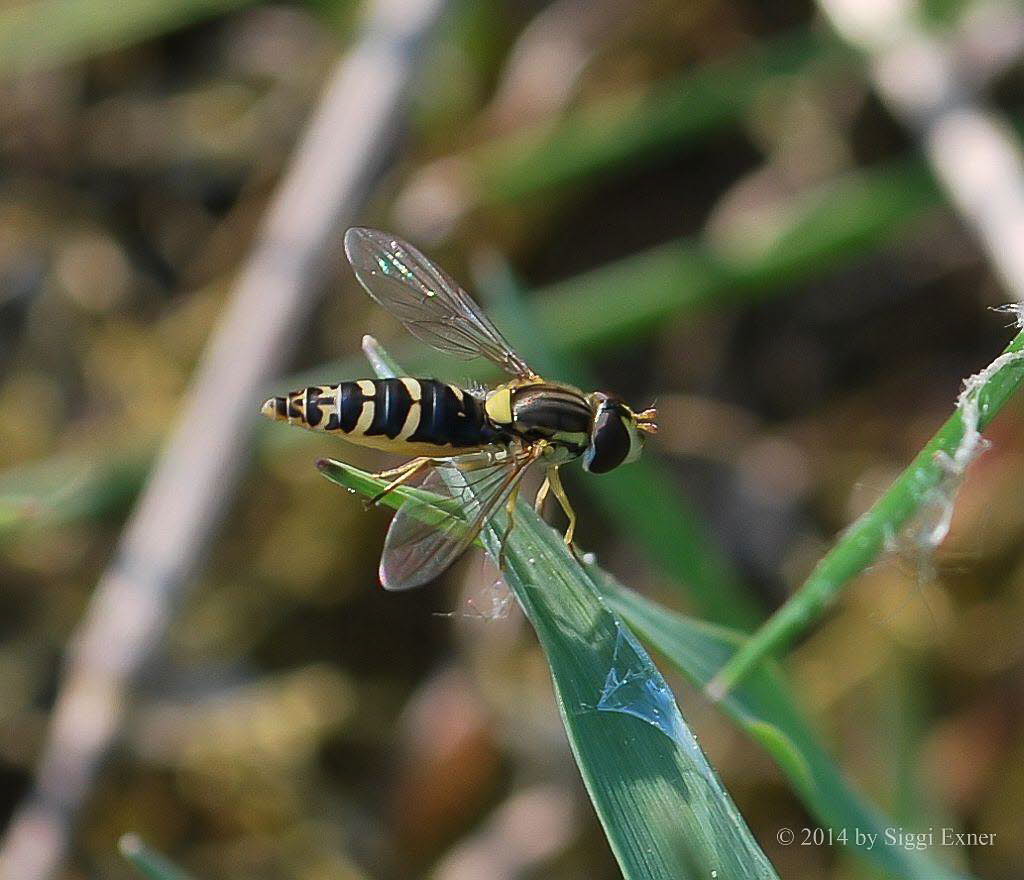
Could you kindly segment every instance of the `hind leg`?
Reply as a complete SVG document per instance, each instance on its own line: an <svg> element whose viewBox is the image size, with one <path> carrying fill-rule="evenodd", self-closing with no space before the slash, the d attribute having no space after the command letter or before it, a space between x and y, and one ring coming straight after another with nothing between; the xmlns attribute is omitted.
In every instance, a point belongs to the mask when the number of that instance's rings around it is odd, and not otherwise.
<svg viewBox="0 0 1024 880"><path fill-rule="evenodd" d="M510 495L506 504L506 513L507 523L499 543L499 552L497 562L497 566L500 571L503 567L505 559L507 542L514 526L515 507L519 496L520 487L517 485Z"/></svg>
<svg viewBox="0 0 1024 880"><path fill-rule="evenodd" d="M393 490L407 482L415 476L433 460L428 457L421 457L412 460L396 468L379 472L371 475L378 479L385 479L392 478L388 485L366 502L368 506L376 505Z"/></svg>

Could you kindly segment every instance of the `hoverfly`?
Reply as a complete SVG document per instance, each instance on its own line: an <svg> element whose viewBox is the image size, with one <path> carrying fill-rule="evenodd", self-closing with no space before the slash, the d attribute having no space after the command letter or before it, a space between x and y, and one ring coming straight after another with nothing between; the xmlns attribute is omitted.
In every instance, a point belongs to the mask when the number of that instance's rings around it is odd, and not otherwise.
<svg viewBox="0 0 1024 880"><path fill-rule="evenodd" d="M505 504L509 513L509 525L522 478L533 463L544 463L547 473L534 502L538 513L549 492L555 496L569 520L564 542L572 548L576 517L559 477L559 466L580 457L585 470L600 474L638 458L645 435L657 432L654 408L636 413L617 397L603 392L585 393L575 387L542 378L517 354L464 290L448 274L412 246L390 234L366 228L350 228L344 237L345 252L359 281L374 301L399 319L410 333L437 349L464 359L484 357L512 375L511 380L493 389L474 391L433 379L410 378L368 379L305 388L265 401L262 415L311 429L336 433L353 443L415 457L401 466L375 475L389 481L375 502L402 484L414 484L454 501L462 515L426 516L415 501L407 500L394 516L385 541L380 566L380 581L387 590L400 590L424 585L449 567L473 541L483 526Z"/></svg>

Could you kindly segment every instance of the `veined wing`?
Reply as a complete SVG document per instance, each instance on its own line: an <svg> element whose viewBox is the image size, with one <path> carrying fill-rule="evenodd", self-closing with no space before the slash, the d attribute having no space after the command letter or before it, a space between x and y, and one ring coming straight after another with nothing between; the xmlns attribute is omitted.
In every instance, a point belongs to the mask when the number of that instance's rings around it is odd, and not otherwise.
<svg viewBox="0 0 1024 880"><path fill-rule="evenodd" d="M413 335L437 349L465 359L483 356L514 376L527 378L535 375L466 292L443 270L414 247L390 234L372 229L355 227L348 230L344 240L345 251L358 279L373 300L397 317Z"/></svg>
<svg viewBox="0 0 1024 880"><path fill-rule="evenodd" d="M508 499L536 457L528 450L511 453L502 461L469 470L460 468L457 460L439 460L431 466L419 488L441 495L447 501L439 507L413 499L407 500L393 518L385 540L379 571L381 583L387 590L405 590L428 583L450 566L472 543L486 522Z"/></svg>

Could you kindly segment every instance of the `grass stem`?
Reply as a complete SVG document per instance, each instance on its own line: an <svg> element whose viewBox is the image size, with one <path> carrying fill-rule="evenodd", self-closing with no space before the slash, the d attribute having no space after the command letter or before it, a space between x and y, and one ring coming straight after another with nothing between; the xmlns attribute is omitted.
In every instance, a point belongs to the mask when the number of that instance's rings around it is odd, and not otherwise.
<svg viewBox="0 0 1024 880"><path fill-rule="evenodd" d="M858 521L851 526L815 568L802 587L754 633L716 675L705 690L712 699L720 700L755 667L788 646L831 606L844 587L876 560L909 525L914 539L929 552L945 537L957 491L965 469L985 445L980 435L1024 381L1024 332L1020 333L990 366L966 382L956 410L893 484Z"/></svg>

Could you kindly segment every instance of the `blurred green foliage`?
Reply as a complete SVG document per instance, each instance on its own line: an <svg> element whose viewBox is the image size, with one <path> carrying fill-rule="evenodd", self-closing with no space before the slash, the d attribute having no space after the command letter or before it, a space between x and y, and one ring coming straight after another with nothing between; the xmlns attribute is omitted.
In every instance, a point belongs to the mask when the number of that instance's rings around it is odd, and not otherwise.
<svg viewBox="0 0 1024 880"><path fill-rule="evenodd" d="M0 72L10 75L71 63L138 43L249 4L250 0L176 0L170 3L151 0L136 0L115 4L98 3L93 0L37 0L8 6L0 11Z"/></svg>

